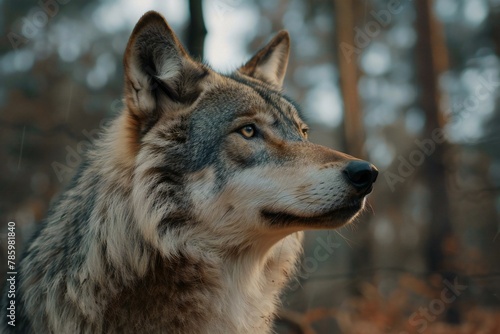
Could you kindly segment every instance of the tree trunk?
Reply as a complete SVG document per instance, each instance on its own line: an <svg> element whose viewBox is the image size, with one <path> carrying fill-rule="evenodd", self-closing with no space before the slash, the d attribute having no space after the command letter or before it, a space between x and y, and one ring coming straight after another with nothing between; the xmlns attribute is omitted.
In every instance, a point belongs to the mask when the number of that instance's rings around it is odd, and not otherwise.
<svg viewBox="0 0 500 334"><path fill-rule="evenodd" d="M365 159L364 148L365 137L364 132L362 108L357 86L359 77L358 62L358 53L346 53L344 47L355 48L354 37L355 39L354 29L358 21L360 10L361 10L360 3L355 1L335 0L335 17L338 42L338 64L340 72L340 83L344 105L344 113L343 136L344 151L349 154L361 159ZM367 228L360 229L356 233L356 246L350 251L349 272L354 276L357 271L372 266L372 238ZM358 285L351 285L351 293L354 295L360 295Z"/></svg>
<svg viewBox="0 0 500 334"><path fill-rule="evenodd" d="M417 14L416 25L418 36L416 47L416 68L417 78L420 89L418 104L424 110L426 118L424 140L431 140L434 131L443 129L444 119L439 107L440 95L437 84L439 74L447 68L448 56L442 28L432 12L432 4L430 0L420 0L415 2L415 6ZM428 237L425 248L425 259L429 272L450 272L454 269L448 266L444 247L446 240L452 236L452 229L449 212L449 198L446 185L446 169L444 165L446 143L442 144L434 142L435 150L426 159L422 167L423 177L430 191L430 197L429 201L431 216L428 227ZM459 311L452 305L447 311L446 319L450 322L459 322ZM451 274L444 274L443 279L453 282L455 277Z"/></svg>
<svg viewBox="0 0 500 334"><path fill-rule="evenodd" d="M343 132L345 150L350 154L360 158L364 157L363 150L364 142L363 119L360 100L357 86L359 77L357 52L347 56L338 46L338 59L340 74L340 82L344 105L344 125ZM342 0L335 0L335 5L338 40L339 45L348 45L355 48L354 37L355 39L354 29L356 24L357 10L359 6L354 2Z"/></svg>
<svg viewBox="0 0 500 334"><path fill-rule="evenodd" d="M203 13L203 7L202 0L189 0L190 20L188 30L187 43L187 47L192 56L196 58L203 59L204 49L204 43L207 32L204 20Z"/></svg>

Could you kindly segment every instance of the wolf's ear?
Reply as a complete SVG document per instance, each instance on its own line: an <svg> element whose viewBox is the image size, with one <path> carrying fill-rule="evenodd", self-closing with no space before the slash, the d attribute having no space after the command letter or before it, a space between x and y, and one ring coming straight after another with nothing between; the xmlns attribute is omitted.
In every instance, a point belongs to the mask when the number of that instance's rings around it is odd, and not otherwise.
<svg viewBox="0 0 500 334"><path fill-rule="evenodd" d="M285 75L287 67L290 49L290 37L287 31L282 30L262 49L255 54L246 64L239 69L240 72L251 77L258 79L281 89Z"/></svg>
<svg viewBox="0 0 500 334"><path fill-rule="evenodd" d="M205 67L191 59L166 21L158 12L150 11L143 15L135 27L128 42L124 57L125 77L125 92L127 107L140 122L146 118L150 123L151 118L157 118L161 108L165 109L170 104L188 103L194 101L200 92L199 85L201 79L208 73Z"/></svg>

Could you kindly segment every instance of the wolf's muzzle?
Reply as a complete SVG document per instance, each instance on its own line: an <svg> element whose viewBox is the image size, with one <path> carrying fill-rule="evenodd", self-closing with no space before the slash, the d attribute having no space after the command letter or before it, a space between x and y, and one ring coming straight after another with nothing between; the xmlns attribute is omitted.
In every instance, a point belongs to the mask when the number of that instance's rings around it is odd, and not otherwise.
<svg viewBox="0 0 500 334"><path fill-rule="evenodd" d="M346 176L350 184L360 193L365 195L371 192L373 183L376 181L378 175L378 171L375 166L365 161L357 160L348 163L343 172Z"/></svg>

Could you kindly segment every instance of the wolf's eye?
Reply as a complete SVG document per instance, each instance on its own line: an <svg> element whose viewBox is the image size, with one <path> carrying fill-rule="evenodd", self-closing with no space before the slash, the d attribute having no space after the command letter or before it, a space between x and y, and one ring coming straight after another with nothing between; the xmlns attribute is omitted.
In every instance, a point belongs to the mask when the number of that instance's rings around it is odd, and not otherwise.
<svg viewBox="0 0 500 334"><path fill-rule="evenodd" d="M307 139L308 137L308 130L310 129L306 128L303 128L302 131L303 136Z"/></svg>
<svg viewBox="0 0 500 334"><path fill-rule="evenodd" d="M243 127L238 131L246 138L250 138L254 137L256 133L256 129L254 125L247 125Z"/></svg>

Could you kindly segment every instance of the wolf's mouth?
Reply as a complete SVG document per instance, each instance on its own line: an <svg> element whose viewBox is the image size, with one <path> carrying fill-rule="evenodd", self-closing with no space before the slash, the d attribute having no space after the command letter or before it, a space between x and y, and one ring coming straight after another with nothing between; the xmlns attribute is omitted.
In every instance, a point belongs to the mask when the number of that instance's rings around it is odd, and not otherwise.
<svg viewBox="0 0 500 334"><path fill-rule="evenodd" d="M344 206L318 215L308 216L302 216L285 212L278 212L267 209L263 209L261 213L263 217L274 225L288 225L298 223L308 225L315 225L329 223L341 224L346 222L352 218L356 213L360 211L364 202L362 198L351 202Z"/></svg>

